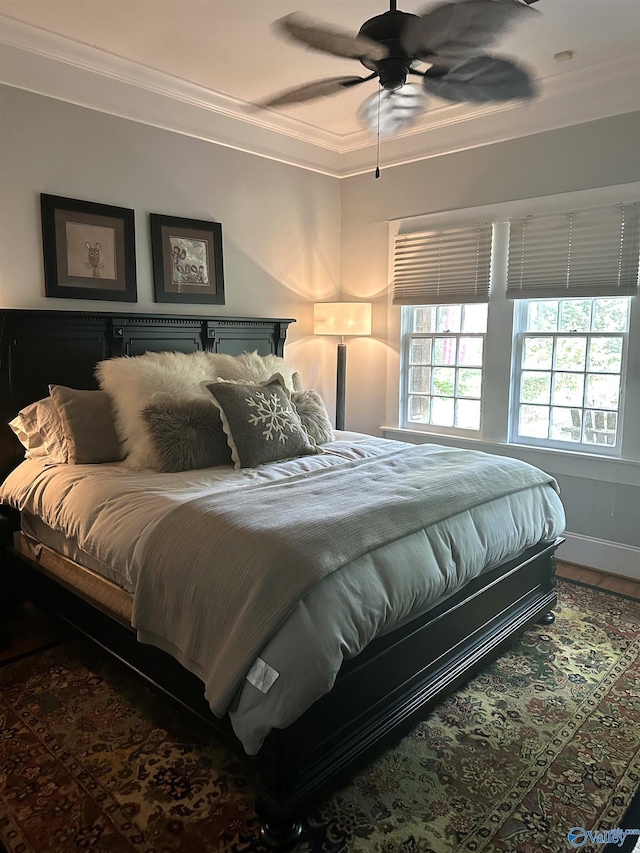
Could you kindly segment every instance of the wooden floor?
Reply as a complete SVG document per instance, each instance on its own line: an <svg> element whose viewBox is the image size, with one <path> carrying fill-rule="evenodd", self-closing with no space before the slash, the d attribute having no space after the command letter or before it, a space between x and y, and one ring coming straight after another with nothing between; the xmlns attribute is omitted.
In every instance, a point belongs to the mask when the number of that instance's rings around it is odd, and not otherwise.
<svg viewBox="0 0 640 853"><path fill-rule="evenodd" d="M44 647L54 645L74 634L73 630L58 620L48 616L26 601L17 616L6 621L3 625L9 636L10 648L0 651L0 664L22 657ZM558 577L574 580L610 591L620 593L640 600L640 582L558 561L557 566Z"/></svg>
<svg viewBox="0 0 640 853"><path fill-rule="evenodd" d="M557 561L557 576L584 583L610 591L619 593L640 600L640 582L630 579L594 570L569 563Z"/></svg>

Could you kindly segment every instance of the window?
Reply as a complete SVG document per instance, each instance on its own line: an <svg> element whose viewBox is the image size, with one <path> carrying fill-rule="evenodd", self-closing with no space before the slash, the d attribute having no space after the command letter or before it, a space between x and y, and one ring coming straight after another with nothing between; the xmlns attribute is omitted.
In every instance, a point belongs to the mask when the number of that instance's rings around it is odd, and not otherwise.
<svg viewBox="0 0 640 853"><path fill-rule="evenodd" d="M405 321L409 330L406 339L407 388L404 418L406 426L426 425L476 431L480 429L482 409L482 392L485 339L488 307L486 303L427 306L412 306L405 309Z"/></svg>
<svg viewBox="0 0 640 853"><path fill-rule="evenodd" d="M637 312L640 204L631 202L561 213L541 211L541 204L532 203L533 213L528 215L522 202L511 205L515 216L510 219L504 205L470 211L467 224L450 213L415 218L416 232L410 233L405 222L393 237L393 303L402 306L400 408L400 427L497 445L509 443L635 459L640 447L637 420L640 404L637 388L640 319Z"/></svg>
<svg viewBox="0 0 640 853"><path fill-rule="evenodd" d="M616 448L620 445L621 382L625 361L629 315L629 298L587 298L583 299L534 300L519 304L519 331L515 338L514 403L512 407L512 440L527 443L566 446L589 451Z"/></svg>

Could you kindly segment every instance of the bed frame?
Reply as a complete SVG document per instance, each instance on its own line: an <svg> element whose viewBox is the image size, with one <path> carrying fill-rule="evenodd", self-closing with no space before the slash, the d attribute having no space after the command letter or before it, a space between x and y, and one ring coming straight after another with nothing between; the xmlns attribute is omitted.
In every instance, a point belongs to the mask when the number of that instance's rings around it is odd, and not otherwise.
<svg viewBox="0 0 640 853"><path fill-rule="evenodd" d="M261 776L256 801L263 841L281 851L293 845L301 833L304 814L313 802L347 780L352 773L401 736L407 728L506 647L518 634L536 622L552 622L555 602L555 550L562 539L540 543L470 582L462 590L419 618L372 643L355 658L344 663L333 689L286 729L272 731L254 760ZM97 388L93 373L96 362L107 357L163 350L227 352L235 355L247 350L282 355L289 319L221 318L83 312L0 310L0 480L22 459L22 448L5 424L24 406L47 395L49 382L79 388ZM20 527L17 512L0 506L0 559L26 596L66 620L210 724L219 740L244 755L228 719L215 719L204 700L202 683L163 651L137 642L133 629L116 620L95 602L86 601L42 572L38 565L12 548L11 533Z"/></svg>

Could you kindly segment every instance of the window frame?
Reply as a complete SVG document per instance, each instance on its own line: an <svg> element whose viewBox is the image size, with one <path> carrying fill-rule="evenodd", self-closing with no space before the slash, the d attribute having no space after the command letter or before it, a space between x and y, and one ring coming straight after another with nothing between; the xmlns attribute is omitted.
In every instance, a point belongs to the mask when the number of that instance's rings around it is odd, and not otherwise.
<svg viewBox="0 0 640 853"><path fill-rule="evenodd" d="M474 439L482 439L485 408L485 388L488 323L488 309L487 313L487 329L483 332L441 332L437 331L427 332L413 332L413 311L425 307L444 308L457 303L447 303L427 306L417 305L402 306L401 332L402 336L401 357L401 387L399 421L401 428L444 435L452 435ZM411 344L413 340L427 338L433 340L444 337L481 337L483 342L483 352L482 356L480 397L461 397L454 393L452 400L463 399L480 400L480 421L478 430L453 426L446 426L409 420L409 406L411 396L422 396L412 392L409 387L411 366ZM458 370L462 367L457 362L453 365L442 365ZM480 303L460 303L460 305L476 305ZM478 369L473 365L469 369ZM458 354L458 345L455 350Z"/></svg>
<svg viewBox="0 0 640 853"><path fill-rule="evenodd" d="M385 423L383 434L409 441L428 441L429 433L449 446L465 446L517 456L520 448L527 458L543 468L544 454L552 454L563 471L583 471L582 464L593 466L598 460L614 466L620 481L629 484L637 482L640 461L640 293L630 298L629 328L624 381L622 386L621 429L622 444L619 455L601 452L601 444L584 451L564 444L557 448L546 445L519 445L509 435L513 345L513 318L520 300L506 299L507 256L503 249L509 242L509 222L515 218L632 201L640 199L640 182L628 183L532 197L395 218L388 221L387 266L387 282L393 280L393 254L396 234L410 230L423 231L483 220L492 220L494 239L485 359L485 376L490 377L483 390L482 435L461 436L452 428L437 430L426 425L420 429L404 426L403 414L407 380L403 348L405 339L404 314L392 300L393 288L387 288L387 317L390 339L397 342L387 359Z"/></svg>
<svg viewBox="0 0 640 853"><path fill-rule="evenodd" d="M547 299L516 300L513 322L513 346L512 350L508 440L509 445L523 445L539 448L581 453L591 456L608 456L619 458L622 454L624 435L625 407L626 395L625 390L628 380L627 367L629 347L629 336L631 316L631 297L628 305L626 330L618 332L606 332L582 331L572 332L559 330L538 332L526 330L529 306L532 302L553 301L561 302L563 298L551 297ZM522 363L525 337L529 336L552 337L566 337L574 334L578 337L587 337L587 349L590 339L596 337L622 337L622 354L621 359L619 404L617 410L618 425L615 445L590 444L582 441L578 442L564 441L557 439L526 436L519 433L519 416L521 379L523 370ZM585 370L575 372L586 378L589 372L585 362ZM573 299L581 302L585 297L565 297L566 301ZM579 408L584 413L587 409L584 405L572 407ZM554 367L550 373L553 379ZM588 297L594 299L599 297Z"/></svg>

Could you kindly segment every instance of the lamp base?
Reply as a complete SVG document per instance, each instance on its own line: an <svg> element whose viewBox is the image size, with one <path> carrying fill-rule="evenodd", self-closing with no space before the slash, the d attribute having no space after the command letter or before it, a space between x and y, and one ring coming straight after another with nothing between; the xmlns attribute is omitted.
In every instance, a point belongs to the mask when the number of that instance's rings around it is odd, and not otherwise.
<svg viewBox="0 0 640 853"><path fill-rule="evenodd" d="M345 398L346 376L346 344L340 343L337 347L337 380L336 403L336 429L340 430L344 430L345 426Z"/></svg>

